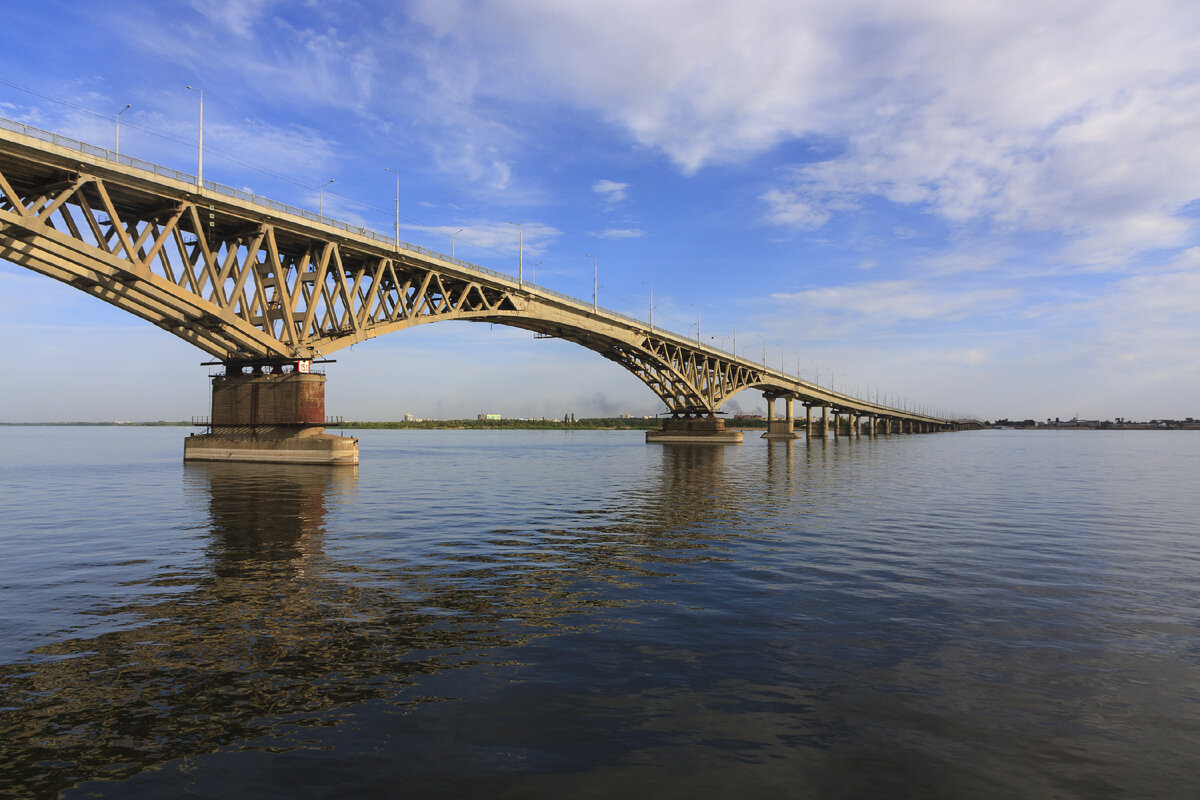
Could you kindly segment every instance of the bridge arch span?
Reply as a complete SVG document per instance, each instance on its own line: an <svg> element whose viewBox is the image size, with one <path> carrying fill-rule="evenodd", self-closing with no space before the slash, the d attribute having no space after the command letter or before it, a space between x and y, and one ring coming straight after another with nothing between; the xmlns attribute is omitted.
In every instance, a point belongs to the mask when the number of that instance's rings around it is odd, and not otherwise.
<svg viewBox="0 0 1200 800"><path fill-rule="evenodd" d="M915 419L932 419L848 397L624 316L471 264L287 206L96 148L0 119L0 257L71 285L147 320L226 363L272 363L319 358L362 341L431 322L461 320L501 324L571 341L624 367L645 384L676 414L712 413L732 394L747 388L841 408Z"/></svg>

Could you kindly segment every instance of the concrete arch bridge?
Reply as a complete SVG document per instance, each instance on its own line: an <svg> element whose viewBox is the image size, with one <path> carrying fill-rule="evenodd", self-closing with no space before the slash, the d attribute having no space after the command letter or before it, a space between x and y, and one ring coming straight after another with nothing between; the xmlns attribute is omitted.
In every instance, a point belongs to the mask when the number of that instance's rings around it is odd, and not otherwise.
<svg viewBox="0 0 1200 800"><path fill-rule="evenodd" d="M973 425L873 403L833 391L603 308L451 257L183 173L0 118L0 258L59 280L138 316L191 343L227 366L225 381L215 380L212 426L231 437L249 431L251 438L265 439L269 428L284 438L324 436L323 375L308 374L306 366L350 345L417 325L447 320L465 320L506 325L575 343L625 367L661 399L672 416L665 427L677 436L712 437L722 429L713 415L727 398L744 389L762 390L772 417L776 399L785 399L786 415L771 423L771 434L793 436L793 401L805 404L807 432L836 430L841 416L851 417L850 431L895 432L946 430Z"/></svg>

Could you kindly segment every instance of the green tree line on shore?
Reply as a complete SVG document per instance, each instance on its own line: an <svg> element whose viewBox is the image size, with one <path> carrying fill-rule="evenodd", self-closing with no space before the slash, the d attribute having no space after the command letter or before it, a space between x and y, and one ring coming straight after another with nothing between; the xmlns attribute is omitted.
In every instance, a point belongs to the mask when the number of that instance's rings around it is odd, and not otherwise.
<svg viewBox="0 0 1200 800"><path fill-rule="evenodd" d="M662 424L661 418L646 419L642 418L600 417L596 418L579 418L571 421L536 419L511 419L489 420L467 419L449 420L389 421L350 421L328 426L339 430L368 429L538 429L561 430L646 430L659 428ZM727 420L728 427L766 427L765 420Z"/></svg>

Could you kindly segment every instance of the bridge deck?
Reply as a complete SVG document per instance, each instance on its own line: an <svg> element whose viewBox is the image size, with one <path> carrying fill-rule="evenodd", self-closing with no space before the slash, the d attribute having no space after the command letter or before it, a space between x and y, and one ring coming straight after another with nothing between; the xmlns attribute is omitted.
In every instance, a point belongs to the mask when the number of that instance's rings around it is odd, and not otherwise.
<svg viewBox="0 0 1200 800"><path fill-rule="evenodd" d="M840 393L636 319L496 271L207 180L201 188L193 176L13 122L0 119L0 257L68 283L149 320L227 362L275 362L324 356L357 342L420 324L455 319L502 324L572 341L628 368L677 413L715 411L730 395L747 388L846 413L943 425L953 421Z"/></svg>

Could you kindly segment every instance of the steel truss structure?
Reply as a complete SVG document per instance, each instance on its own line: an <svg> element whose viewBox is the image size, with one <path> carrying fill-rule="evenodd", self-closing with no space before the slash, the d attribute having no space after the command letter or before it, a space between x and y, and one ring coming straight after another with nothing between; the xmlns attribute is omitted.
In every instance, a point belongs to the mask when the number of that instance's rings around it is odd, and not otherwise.
<svg viewBox="0 0 1200 800"><path fill-rule="evenodd" d="M0 129L0 258L59 280L147 320L228 364L281 364L326 356L349 345L419 324L448 320L465 320L508 325L572 341L618 363L647 385L674 414L713 413L730 396L745 388L855 412L934 422L932 417L865 403L574 299L454 259L325 220L266 207L174 177L123 164L110 153L56 137L53 141Z"/></svg>

